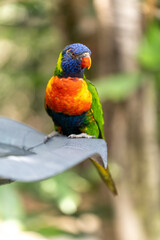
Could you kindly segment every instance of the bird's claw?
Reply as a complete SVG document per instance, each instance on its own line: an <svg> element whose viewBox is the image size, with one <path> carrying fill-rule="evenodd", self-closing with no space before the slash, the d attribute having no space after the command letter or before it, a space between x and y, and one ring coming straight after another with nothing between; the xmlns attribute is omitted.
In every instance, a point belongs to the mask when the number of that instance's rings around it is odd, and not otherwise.
<svg viewBox="0 0 160 240"><path fill-rule="evenodd" d="M58 132L54 131L44 137L44 144L45 144L52 138L56 136L59 136L60 134Z"/></svg>
<svg viewBox="0 0 160 240"><path fill-rule="evenodd" d="M80 133L82 134L72 134L67 137L70 138L89 138L87 139L91 138L95 138L95 136L89 135L85 133Z"/></svg>

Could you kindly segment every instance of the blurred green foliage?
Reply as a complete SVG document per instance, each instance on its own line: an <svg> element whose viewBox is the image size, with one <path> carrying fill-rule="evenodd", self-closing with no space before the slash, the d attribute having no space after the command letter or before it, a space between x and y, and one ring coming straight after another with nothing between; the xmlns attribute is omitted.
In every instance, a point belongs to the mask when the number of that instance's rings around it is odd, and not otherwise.
<svg viewBox="0 0 160 240"><path fill-rule="evenodd" d="M59 52L62 48L61 43L59 29L52 24L51 3L51 1L18 1L14 3L2 3L0 6L0 29L1 33L0 42L0 80L1 84L0 93L0 102L1 114L24 121L32 122L33 120L31 116L36 115L38 116L44 113L43 107L45 87L47 82L53 73L53 66L55 66ZM38 127L40 128L45 125L44 122Z"/></svg>
<svg viewBox="0 0 160 240"><path fill-rule="evenodd" d="M100 98L102 101L109 100L116 102L122 101L126 99L132 95L141 85L143 81L143 76L139 73L130 74L119 74L111 76L104 77L100 79L98 79L95 83L95 85L99 94Z"/></svg>
<svg viewBox="0 0 160 240"><path fill-rule="evenodd" d="M21 200L19 195L18 190L16 187L16 185L8 185L0 187L0 206L4 206L0 208L0 218L5 219L3 220L14 219L22 219L24 215L24 208L23 208Z"/></svg>
<svg viewBox="0 0 160 240"><path fill-rule="evenodd" d="M159 27L157 23L152 23L148 28L140 46L139 53L138 55L140 63L143 67L145 69L154 73L155 72L160 72L160 67L159 69L160 63L160 57L159 53L160 47L160 31Z"/></svg>
<svg viewBox="0 0 160 240"><path fill-rule="evenodd" d="M94 194L95 189L92 189L93 182L97 182L98 174L96 179L95 175L96 171L94 167L91 164L90 168L90 172L88 178L84 178L85 172L85 170L83 174L84 176L80 176L76 168L74 172L70 170L63 173L47 180L39 182L29 183L13 183L9 185L4 185L0 187L0 207L0 215L0 219L3 219L5 221L12 220L11 225L20 224L22 229L26 231L33 231L39 233L45 237L61 235L65 234L72 236L76 235L71 231L64 230L64 226L56 223L56 217L60 215L64 216L67 215L77 216L81 214L81 213L78 209L83 201L82 196L85 193L92 190ZM50 218L52 219L53 225L50 222ZM62 217L60 221L64 222ZM82 234L81 233L80 229L78 234ZM94 211L96 208L94 206Z"/></svg>

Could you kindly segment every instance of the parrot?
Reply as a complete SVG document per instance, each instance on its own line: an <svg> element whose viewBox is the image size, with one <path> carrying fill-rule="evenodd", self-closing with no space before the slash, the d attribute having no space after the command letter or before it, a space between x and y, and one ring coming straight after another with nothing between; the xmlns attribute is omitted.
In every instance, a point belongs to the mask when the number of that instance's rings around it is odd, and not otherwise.
<svg viewBox="0 0 160 240"><path fill-rule="evenodd" d="M57 133L73 138L75 137L98 138L105 139L103 125L104 127L104 122L102 106L100 102L99 96L95 87L90 81L86 79L84 72L86 68L90 69L91 65L91 52L89 48L83 44L79 43L75 43L68 45L60 52L53 76L49 81L46 88L45 95L45 109L48 114L52 119L54 123L54 127L55 131L47 136L47 140L52 137ZM116 186L113 180L108 165L106 169L93 159L91 160L97 169L102 179L113 194L117 196L117 191Z"/></svg>

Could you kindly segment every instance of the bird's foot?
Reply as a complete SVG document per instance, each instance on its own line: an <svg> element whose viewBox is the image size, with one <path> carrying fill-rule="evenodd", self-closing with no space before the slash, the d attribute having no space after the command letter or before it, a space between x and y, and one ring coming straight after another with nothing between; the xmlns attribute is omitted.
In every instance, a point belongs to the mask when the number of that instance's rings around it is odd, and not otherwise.
<svg viewBox="0 0 160 240"><path fill-rule="evenodd" d="M44 137L44 143L46 143L52 138L56 136L59 136L60 134L58 132L54 131Z"/></svg>
<svg viewBox="0 0 160 240"><path fill-rule="evenodd" d="M89 135L85 133L80 133L82 134L72 134L67 137L70 138L89 138L87 139L91 138L95 138L95 136Z"/></svg>

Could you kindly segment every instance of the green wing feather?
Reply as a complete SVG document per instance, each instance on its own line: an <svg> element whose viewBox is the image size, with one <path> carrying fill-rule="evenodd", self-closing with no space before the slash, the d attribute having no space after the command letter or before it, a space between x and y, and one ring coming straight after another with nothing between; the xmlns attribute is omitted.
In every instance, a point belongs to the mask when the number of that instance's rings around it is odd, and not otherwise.
<svg viewBox="0 0 160 240"><path fill-rule="evenodd" d="M89 80L85 80L87 84L88 88L92 95L92 103L91 108L93 112L93 116L98 126L100 133L99 139L100 138L101 138L105 139L104 134L104 128L103 130L104 123L103 112L101 104L99 98L97 91L95 87Z"/></svg>
<svg viewBox="0 0 160 240"><path fill-rule="evenodd" d="M85 79L86 82L88 86L88 88L92 95L92 103L91 108L93 112L93 116L98 126L100 134L99 133L99 138L101 138L105 139L104 134L104 128L103 130L104 123L103 112L102 108L97 91L95 87L90 81ZM105 170L97 161L95 161L92 157L91 160L95 166L99 173L101 177L105 183L114 195L116 195L118 194L115 183L114 182L112 178L112 176L109 169L109 165Z"/></svg>

